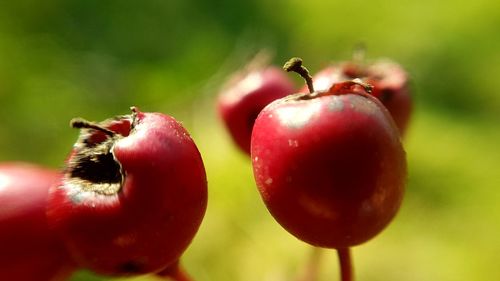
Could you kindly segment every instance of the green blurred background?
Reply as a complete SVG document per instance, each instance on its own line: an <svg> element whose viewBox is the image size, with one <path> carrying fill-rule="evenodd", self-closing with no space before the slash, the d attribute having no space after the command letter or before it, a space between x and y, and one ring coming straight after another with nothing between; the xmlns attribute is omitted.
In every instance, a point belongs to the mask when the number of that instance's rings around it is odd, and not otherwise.
<svg viewBox="0 0 500 281"><path fill-rule="evenodd" d="M78 132L69 128L69 119L78 116L97 121L126 112L132 104L145 111L159 111L173 115L186 126L197 143L204 159L209 181L209 207L199 232L183 259L186 268L196 280L280 281L293 280L302 271L310 249L283 230L268 214L255 188L249 161L231 142L216 114L214 104L217 92L227 75L243 66L252 54L262 48L274 49L276 65L293 56L300 56L313 73L331 61L350 59L352 47L361 41L367 45L367 58L389 57L401 63L412 77L416 110L405 142L409 165L409 184L403 208L390 227L372 241L354 248L355 269L358 280L419 280L498 280L500 276L500 129L500 2L492 0L459 1L453 0L320 1L276 0L235 1L151 0L135 1L77 0L20 0L0 2L0 161L30 161L56 168L60 167ZM338 270L335 252L327 251L321 263L320 280L338 280ZM72 280L107 280L87 272L77 272ZM118 280L159 280L152 276Z"/></svg>

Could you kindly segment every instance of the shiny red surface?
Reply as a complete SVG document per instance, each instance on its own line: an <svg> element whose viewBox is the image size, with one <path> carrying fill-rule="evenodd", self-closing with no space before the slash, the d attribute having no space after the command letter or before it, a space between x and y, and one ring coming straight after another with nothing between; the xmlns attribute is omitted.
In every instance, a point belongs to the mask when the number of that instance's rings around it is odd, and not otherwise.
<svg viewBox="0 0 500 281"><path fill-rule="evenodd" d="M367 64L355 64L351 62L343 62L330 65L323 69L313 76L313 84L316 91L320 91L327 90L332 84L349 79L359 78L373 86L372 95L378 98L389 111L402 135L406 132L413 108L413 103L408 83L409 83L408 73L399 65L389 60L380 60ZM300 89L300 92L307 93L309 90L305 86Z"/></svg>
<svg viewBox="0 0 500 281"><path fill-rule="evenodd" d="M388 113L378 100L366 94L336 94L307 99L287 98L274 102L261 112L256 121L252 138L252 159L256 183L267 208L277 221L289 232L298 238L312 245L329 248L342 248L360 244L370 239L383 230L396 214L403 197L406 178L406 159L398 131Z"/></svg>
<svg viewBox="0 0 500 281"><path fill-rule="evenodd" d="M56 171L31 164L18 162L0 163L0 280L33 281L63 280L71 274L73 267L64 249L62 244L48 226L45 213L49 187L57 181L61 174Z"/></svg>
<svg viewBox="0 0 500 281"><path fill-rule="evenodd" d="M186 130L174 118L158 113L139 113L137 115L137 123L131 132L120 132L127 136L117 141L113 148L114 156L125 172L125 178L122 188L115 195L103 195L90 192L84 192L62 183L52 189L48 213L50 221L62 236L74 259L82 266L101 274L112 275L132 275L159 271L177 260L189 245L200 225L205 212L207 201L207 180L200 153Z"/></svg>
<svg viewBox="0 0 500 281"><path fill-rule="evenodd" d="M250 155L250 142L253 125L258 114L268 104L277 99L293 93L294 87L284 70L276 67L268 67L262 69L254 70L241 76L234 77L222 91L219 96L218 101L218 110L221 117L234 142L246 153Z"/></svg>

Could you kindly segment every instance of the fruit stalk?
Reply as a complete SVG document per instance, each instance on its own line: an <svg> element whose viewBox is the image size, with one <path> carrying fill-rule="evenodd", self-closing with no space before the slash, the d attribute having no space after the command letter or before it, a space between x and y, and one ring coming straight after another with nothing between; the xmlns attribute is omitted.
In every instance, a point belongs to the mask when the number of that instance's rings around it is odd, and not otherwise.
<svg viewBox="0 0 500 281"><path fill-rule="evenodd" d="M353 270L353 268L351 258L350 248L348 247L346 248L341 248L337 249L338 258L339 258L340 273L341 277L341 281L354 281Z"/></svg>
<svg viewBox="0 0 500 281"><path fill-rule="evenodd" d="M284 64L283 69L288 72L295 72L299 74L306 82L309 92L312 93L314 92L313 79L311 75L309 73L308 69L302 65L302 59L297 57L294 57L289 60Z"/></svg>

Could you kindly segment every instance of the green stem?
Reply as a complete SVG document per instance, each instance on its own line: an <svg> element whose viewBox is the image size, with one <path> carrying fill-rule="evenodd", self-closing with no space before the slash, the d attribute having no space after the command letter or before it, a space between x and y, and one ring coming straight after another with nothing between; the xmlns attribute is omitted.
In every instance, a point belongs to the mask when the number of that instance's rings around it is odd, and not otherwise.
<svg viewBox="0 0 500 281"><path fill-rule="evenodd" d="M288 72L292 71L297 73L302 77L304 78L308 87L310 93L314 93L314 89L312 77L309 73L309 71L302 64L302 59L297 57L294 57L289 60L284 64L283 69Z"/></svg>

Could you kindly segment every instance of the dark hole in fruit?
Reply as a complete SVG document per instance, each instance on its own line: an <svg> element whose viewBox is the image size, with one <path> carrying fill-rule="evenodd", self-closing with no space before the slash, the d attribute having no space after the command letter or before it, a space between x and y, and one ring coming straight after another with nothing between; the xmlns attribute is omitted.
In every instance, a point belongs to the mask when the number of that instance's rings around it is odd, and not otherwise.
<svg viewBox="0 0 500 281"><path fill-rule="evenodd" d="M66 172L66 180L86 191L92 191L100 194L109 195L115 194L120 190L123 179L123 172L119 163L115 160L111 150L116 138L109 138L105 141L96 145L88 146L84 145L76 149L74 154L70 159Z"/></svg>
<svg viewBox="0 0 500 281"><path fill-rule="evenodd" d="M79 178L93 183L121 183L122 177L119 164L114 160L113 156L110 152L103 154L95 154L85 155L80 158L75 164L70 171L71 177L75 178Z"/></svg>
<svg viewBox="0 0 500 281"><path fill-rule="evenodd" d="M107 139L107 136L101 132L95 132L95 133L91 135L92 136L81 141L85 144L86 147L94 147L98 145Z"/></svg>
<svg viewBox="0 0 500 281"><path fill-rule="evenodd" d="M120 266L119 264L118 271L121 273L128 274L132 274L141 273L142 271L142 265L135 261L128 261L124 263L123 262Z"/></svg>

